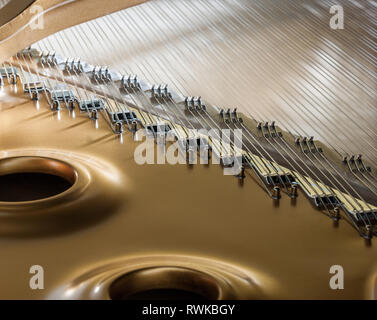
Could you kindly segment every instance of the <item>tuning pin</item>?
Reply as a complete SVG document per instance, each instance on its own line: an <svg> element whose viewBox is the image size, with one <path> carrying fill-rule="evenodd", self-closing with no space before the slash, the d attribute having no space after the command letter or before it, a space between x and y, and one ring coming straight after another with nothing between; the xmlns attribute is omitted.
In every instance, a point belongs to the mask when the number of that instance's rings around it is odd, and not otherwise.
<svg viewBox="0 0 377 320"><path fill-rule="evenodd" d="M39 95L38 91L32 91L31 95L32 95L31 99L34 100L39 100Z"/></svg>
<svg viewBox="0 0 377 320"><path fill-rule="evenodd" d="M122 122L119 122L115 123L115 131L118 135L119 134L123 133L123 127Z"/></svg>
<svg viewBox="0 0 377 320"><path fill-rule="evenodd" d="M297 198L298 196L298 191L297 184L293 183L292 184L291 189L291 193L294 198Z"/></svg>
<svg viewBox="0 0 377 320"><path fill-rule="evenodd" d="M334 210L334 214L337 222L340 218L340 211L339 207L335 207Z"/></svg>
<svg viewBox="0 0 377 320"><path fill-rule="evenodd" d="M91 110L90 113L90 119L95 120L99 119L98 118L98 111L96 110Z"/></svg>
<svg viewBox="0 0 377 320"><path fill-rule="evenodd" d="M68 102L68 106L70 109L74 109L74 105L75 101L72 99L71 98Z"/></svg>
<svg viewBox="0 0 377 320"><path fill-rule="evenodd" d="M192 148L188 148L186 153L186 157L189 165L190 165L194 163L194 152L195 152Z"/></svg>
<svg viewBox="0 0 377 320"><path fill-rule="evenodd" d="M135 133L138 129L138 125L137 121L133 121L132 124L132 129Z"/></svg>
<svg viewBox="0 0 377 320"><path fill-rule="evenodd" d="M246 177L245 174L245 170L244 166L241 166L241 168L240 172L237 176L237 178L242 180Z"/></svg>
<svg viewBox="0 0 377 320"><path fill-rule="evenodd" d="M57 100L53 100L51 108L53 111L59 111L60 109L60 102Z"/></svg>
<svg viewBox="0 0 377 320"><path fill-rule="evenodd" d="M220 119L223 120L224 118L224 109L221 109L219 113Z"/></svg>
<svg viewBox="0 0 377 320"><path fill-rule="evenodd" d="M296 145L300 145L300 138L299 137L295 139L295 143Z"/></svg>
<svg viewBox="0 0 377 320"><path fill-rule="evenodd" d="M366 235L368 239L372 239L373 235L373 226L371 225L367 225L366 228Z"/></svg>
<svg viewBox="0 0 377 320"><path fill-rule="evenodd" d="M276 198L274 199L280 199L281 197L281 191L280 187L276 186L273 188L274 194L272 195Z"/></svg>
<svg viewBox="0 0 377 320"><path fill-rule="evenodd" d="M11 84L15 85L17 82L17 76L14 74L10 74L9 76L9 80L10 84Z"/></svg>

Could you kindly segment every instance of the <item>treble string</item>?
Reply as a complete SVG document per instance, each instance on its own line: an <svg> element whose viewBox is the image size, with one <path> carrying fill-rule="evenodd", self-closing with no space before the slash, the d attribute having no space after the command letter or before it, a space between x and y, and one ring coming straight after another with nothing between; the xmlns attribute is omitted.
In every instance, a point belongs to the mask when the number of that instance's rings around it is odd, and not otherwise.
<svg viewBox="0 0 377 320"><path fill-rule="evenodd" d="M182 114L184 118L186 116L184 114L178 106L176 106L176 110L179 110ZM268 189L265 187L268 193L272 196ZM254 167L252 165L252 167L254 171ZM187 117L186 119L189 121ZM151 69L151 67L148 68ZM193 125L192 127L194 128ZM174 101L173 102L174 104Z"/></svg>
<svg viewBox="0 0 377 320"><path fill-rule="evenodd" d="M124 117L124 118L127 123L128 128L131 129L131 128L128 117L125 114L125 108L126 104L123 98L122 100L123 106L119 104L111 90L111 94L106 93L108 98L114 101L117 111L123 113ZM102 78L102 87L100 84L96 77L94 75L94 79L99 87L100 85L104 92L104 86L111 84L113 88L117 90L112 80L110 78L110 81L106 81ZM88 48L89 48L89 44L91 46L92 50L95 50L95 46L91 40L87 42L84 40ZM82 30L78 33L82 35L85 34L87 39L89 39L89 35L86 34L82 28L81 28L80 24L78 27ZM92 31L92 32L97 40L97 43L100 43L99 39L97 38L97 34Z"/></svg>
<svg viewBox="0 0 377 320"><path fill-rule="evenodd" d="M258 143L259 143L257 140L255 141ZM161 34L163 32L158 33ZM250 139L249 142L251 142ZM261 145L260 146L263 148ZM274 159L272 159L273 160L274 162ZM148 18L150 18L149 16ZM156 25L157 25L157 24L156 23ZM257 148L257 150L258 150L258 149ZM265 149L265 151L266 151L266 150ZM263 158L263 155L262 156ZM277 161L275 161L275 162L276 162Z"/></svg>
<svg viewBox="0 0 377 320"><path fill-rule="evenodd" d="M266 150L263 150L267 153L268 153L271 158L272 161L276 162ZM199 116L200 116L205 120L200 113L199 112ZM285 185L285 183L281 180L282 184ZM263 160L264 156L261 153L262 158ZM151 18L152 20L152 18L148 16L149 21ZM290 193L287 189L287 193L289 194ZM276 169L276 173L279 174L277 170ZM280 175L278 175L280 179L282 178L280 176ZM213 123L217 126L216 122ZM129 19L132 19L132 17L129 17ZM258 151L259 151L256 147L255 149ZM161 32L159 33L157 34L159 34L163 33ZM261 145L259 146L263 148ZM259 143L258 141L255 142ZM282 169L279 170L283 171ZM135 20L134 23L136 23ZM250 149L249 152L251 152ZM142 20L141 18L140 20ZM211 120L213 120L212 118ZM230 127L229 128L230 130Z"/></svg>
<svg viewBox="0 0 377 320"><path fill-rule="evenodd" d="M279 137L277 141L274 137L270 136L274 139L276 143L279 140L283 141L286 149L279 144L280 146L295 163L297 163L293 155L295 155L308 169L316 179L320 181L321 184L325 185L321 178L319 178L317 174L310 168L302 158L298 156L297 152L293 150L285 140L284 137ZM326 176L318 166L306 155L305 155L307 158L318 171L329 181L330 185L331 185L337 189L337 188L332 180L327 177ZM350 206L355 210L357 209L354 206L351 202L350 203L346 197L345 199ZM335 197L336 197L334 191L330 188L331 195ZM318 184L316 185L323 191L322 187ZM248 115L253 118L253 116L248 111ZM329 172L333 179L334 179L334 177L331 172ZM363 210L362 206L360 204L359 209ZM329 199L327 196L328 202L332 203ZM340 185L342 190L343 186L341 185ZM306 171L305 174L307 174ZM333 207L335 207L334 204Z"/></svg>
<svg viewBox="0 0 377 320"><path fill-rule="evenodd" d="M105 88L101 84L95 74L98 66L92 66L93 69L90 71L92 74L92 81L88 75L86 71L80 72L80 75L83 75L86 80L88 87L91 92L95 94L95 99L101 100L97 94L98 92L106 103L103 105L104 111L103 115L105 119L109 126L113 129L112 119L110 119L107 113L107 109L113 112L123 112L122 108L120 107L118 103L114 98L115 97L110 97L107 91L105 93ZM72 29L71 33L80 45L83 51L87 50L93 53L93 49L90 48L88 43L91 43L87 35L83 31L80 25L76 27L81 30ZM74 52L75 48L70 41L70 52ZM113 105L109 103L109 99L113 99L115 106L115 110L113 110ZM101 74L102 70L100 66L99 73L99 78L101 78ZM70 37L66 34L64 35L69 42ZM77 63L82 63L79 58ZM127 121L129 120L125 117ZM74 73L77 75L77 72ZM104 80L100 80L101 82ZM96 123L97 126L97 120Z"/></svg>
<svg viewBox="0 0 377 320"><path fill-rule="evenodd" d="M84 71L80 69L81 60L77 58L71 58L71 60L67 57L65 60L65 70L70 78L75 77L75 79L79 79L81 74ZM87 102L99 100L97 96L95 91L91 90L87 90L87 86L83 85L81 89L83 89ZM64 55L64 48L67 49L69 48L66 42L63 32L57 33L61 41L56 41L59 47ZM98 120L94 114L92 115L86 103L79 102L80 106L84 106L87 113L95 122L95 127L98 128ZM92 84L85 74L84 78L86 82L91 88ZM80 102L82 99L80 94L80 90L76 89ZM108 120L106 116L103 117L110 127L112 127ZM77 64L77 68L75 67L75 63ZM71 69L74 74L71 73ZM64 71L63 76L64 78ZM79 73L77 73L80 72L80 76Z"/></svg>
<svg viewBox="0 0 377 320"><path fill-rule="evenodd" d="M180 122L181 117L178 117L173 107L173 110L172 110L174 114L176 119L179 119ZM148 63L150 62L145 62L148 64L149 68L149 72L152 72L150 67L152 66ZM221 50L213 50L213 52L220 53L221 53ZM161 65L157 59L152 59L155 60L158 64L160 67ZM161 99L164 100L165 104L168 105L169 105L165 100L167 99L163 98ZM201 12L196 14L200 16L203 17ZM167 74L167 72L166 68L164 69L163 69L165 74ZM229 28L229 30L234 30L234 28ZM162 109L165 110L164 106L161 106ZM237 48L237 47L235 47L233 51L238 49ZM202 115L199 115L199 117L204 118ZM178 108L177 109L178 111L182 111ZM162 101L158 99L159 103L160 102ZM242 59L245 56L241 56ZM162 64L162 67L164 67L164 64ZM143 64L143 66L145 70L145 66ZM232 21L228 22L231 23L232 23ZM189 47L191 46L187 46L185 47ZM177 53L173 53L174 55ZM228 60L225 62L229 62ZM240 73L241 75L244 73ZM136 11L139 10L138 8ZM224 75L226 76L225 72ZM310 99L310 98L311 97L307 98ZM308 100L307 100L307 101L311 102ZM190 112L192 113L191 110ZM229 49L229 46L228 47ZM191 49L192 51L192 48ZM171 76L170 77L171 79Z"/></svg>
<svg viewBox="0 0 377 320"><path fill-rule="evenodd" d="M360 125L351 118L350 119L361 131L365 130ZM289 70L296 70L296 66L290 63ZM277 29L273 31L277 33L275 34L281 34L282 38L285 34L282 34L280 30ZM342 112L348 117L348 114L342 110L336 105L334 105L338 110ZM264 50L264 53L268 56L270 56L269 52L266 51L268 50ZM298 41L299 40L306 41L304 37L299 37ZM332 122L335 128L337 126L337 122L332 121ZM251 26L249 21L248 20L246 26L250 28L250 26ZM317 106L312 105L313 109L318 110L320 110L315 107ZM368 144L375 150L374 146L372 145L367 141ZM368 131L375 135L377 135L375 133L370 130ZM314 86L312 86L314 90L319 90ZM285 61L290 61L286 58L283 63L287 63ZM281 67L277 65L276 64L276 68L278 69ZM326 119L330 121L326 116L322 113ZM295 53L299 54L298 52L300 51L296 50ZM272 34L271 32L271 36L274 36L273 32ZM305 89L306 88L302 87L304 91ZM329 101L327 102L331 103L333 102ZM289 42L287 45L289 46ZM273 62L272 60L269 61ZM287 28L289 28L288 25ZM255 36L258 37L258 35ZM284 53L281 54L284 55ZM301 90L300 93L302 93ZM316 77L311 77L314 78Z"/></svg>
<svg viewBox="0 0 377 320"><path fill-rule="evenodd" d="M65 72L69 73L69 68L65 69L65 70L61 70L57 63L56 59L52 59L53 66L50 65L52 64L49 64L50 68L54 67L54 69L59 71L60 77L61 78L63 82L65 87L72 89L72 87L75 91L80 100L82 100L80 92L77 88L77 86L68 85L68 82L66 81L66 77L64 73L64 71L67 71ZM50 48L50 50L54 47L51 42L49 37L48 36L45 40L48 44ZM48 51L49 51L46 45L45 46L45 50ZM58 42L60 46L61 48L61 46L60 42ZM86 95L86 90L85 93Z"/></svg>
<svg viewBox="0 0 377 320"><path fill-rule="evenodd" d="M168 113L165 108L160 102L159 99L155 99L159 102L159 105L164 112L165 116L169 118L171 124L175 130L178 135L180 135L180 131L178 130L177 129L174 123L175 122ZM147 106L148 104L151 108L149 111L152 109L153 113L157 115L158 117L159 113L150 101L151 100L147 97L146 96L144 91L140 90L144 93L141 94L144 96L144 101L147 101ZM105 36L106 34L102 28L98 26L96 30L100 35L102 32ZM139 96L135 89L134 90L132 87L133 95L138 96ZM106 38L102 37L102 42L106 41ZM150 124L152 125L153 123L152 119L151 118ZM160 130L160 126L158 125L157 127L159 131ZM135 104L137 105L136 101L134 99ZM185 134L187 134L187 131L185 131ZM133 73L132 71L131 69L131 73ZM93 22L96 23L96 21Z"/></svg>
<svg viewBox="0 0 377 320"><path fill-rule="evenodd" d="M334 177L334 176L330 170L329 170L324 166L323 166L338 184L338 189L342 190L351 197L354 198L350 193L350 192L347 187L347 186L354 191L355 194L360 197L360 198L366 205L375 217L375 215L373 211L369 205L360 195L349 183L322 153L317 150L318 152L322 158L326 160L326 162L338 175L344 183L342 183ZM361 204L360 200L359 200L355 198L355 201L361 211L364 212L364 210ZM346 202L356 211L358 210L355 207L352 202L351 202L345 197ZM285 122L283 122L282 128L294 137L294 136L285 125ZM287 147L291 149L291 148L287 142L283 139L281 139L285 144ZM363 221L366 226L367 224L362 216L360 216L361 220ZM370 225L370 221L367 215L367 219ZM333 185L334 185L332 181L330 180ZM293 121L292 118L291 121Z"/></svg>

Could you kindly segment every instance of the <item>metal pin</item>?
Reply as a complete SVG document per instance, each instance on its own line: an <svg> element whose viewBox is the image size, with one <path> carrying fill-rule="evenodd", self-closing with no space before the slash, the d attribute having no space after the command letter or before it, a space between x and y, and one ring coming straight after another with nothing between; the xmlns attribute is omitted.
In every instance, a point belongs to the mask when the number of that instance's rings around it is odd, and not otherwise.
<svg viewBox="0 0 377 320"><path fill-rule="evenodd" d="M115 123L115 131L118 135L119 134L123 133L123 129L122 122L119 122Z"/></svg>
<svg viewBox="0 0 377 320"><path fill-rule="evenodd" d="M291 189L291 193L294 198L297 198L298 196L298 189L296 184L292 184Z"/></svg>
<svg viewBox="0 0 377 320"><path fill-rule="evenodd" d="M98 114L97 110L91 110L90 113L90 119L95 120L99 119L98 118Z"/></svg>
<svg viewBox="0 0 377 320"><path fill-rule="evenodd" d="M138 129L138 125L137 121L133 121L132 124L132 129L135 133Z"/></svg>
<svg viewBox="0 0 377 320"><path fill-rule="evenodd" d="M275 198L278 199L282 198L281 197L281 191L280 187L276 186L273 188Z"/></svg>
<svg viewBox="0 0 377 320"><path fill-rule="evenodd" d="M371 225L366 225L366 235L368 239L372 239L373 235L373 226Z"/></svg>

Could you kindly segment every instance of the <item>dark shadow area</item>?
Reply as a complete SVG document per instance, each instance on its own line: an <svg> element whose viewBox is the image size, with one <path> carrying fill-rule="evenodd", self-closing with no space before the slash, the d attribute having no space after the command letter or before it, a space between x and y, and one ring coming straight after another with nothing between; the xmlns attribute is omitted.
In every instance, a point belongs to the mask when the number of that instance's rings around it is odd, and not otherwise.
<svg viewBox="0 0 377 320"><path fill-rule="evenodd" d="M34 172L25 172L21 173L14 173L0 176L0 201L11 202L32 201L47 198L61 193L67 190L72 186L71 182L59 176L51 174Z"/></svg>

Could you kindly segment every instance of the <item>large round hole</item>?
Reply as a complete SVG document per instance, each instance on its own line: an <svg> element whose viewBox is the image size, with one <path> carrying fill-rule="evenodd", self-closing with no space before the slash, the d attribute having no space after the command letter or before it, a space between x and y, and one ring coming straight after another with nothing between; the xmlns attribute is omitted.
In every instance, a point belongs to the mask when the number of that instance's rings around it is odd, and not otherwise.
<svg viewBox="0 0 377 320"><path fill-rule="evenodd" d="M220 296L220 288L214 278L204 273L190 269L181 267L157 267L153 268L149 268L133 271L122 276L117 279L110 285L109 292L110 298L114 300L217 300Z"/></svg>
<svg viewBox="0 0 377 320"><path fill-rule="evenodd" d="M74 183L76 179L76 172L72 167L65 163L55 159L36 157L19 157L15 158L9 158L0 160L0 201L7 202L17 202L38 200L57 195L69 189Z"/></svg>

